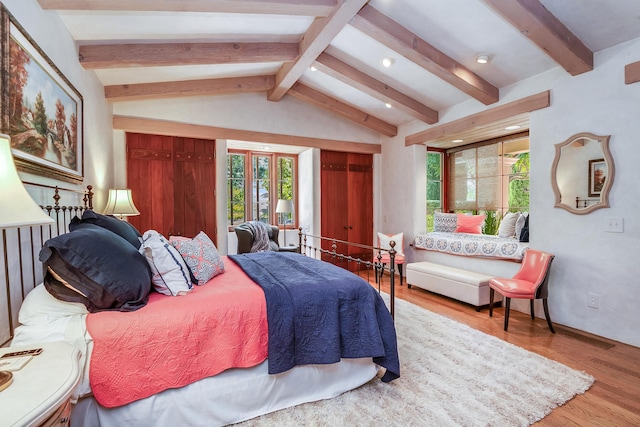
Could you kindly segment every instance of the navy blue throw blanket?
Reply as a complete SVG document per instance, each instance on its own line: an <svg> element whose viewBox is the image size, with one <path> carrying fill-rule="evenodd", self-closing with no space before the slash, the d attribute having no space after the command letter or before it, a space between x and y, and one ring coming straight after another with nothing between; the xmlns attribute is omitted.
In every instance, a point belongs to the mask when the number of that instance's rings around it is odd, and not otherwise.
<svg viewBox="0 0 640 427"><path fill-rule="evenodd" d="M263 288L266 300L269 338L268 345L269 374L275 374L286 371L297 365L338 363L341 358L354 358L373 357L373 362L387 369L381 381L388 382L400 376L395 327L391 316L382 299L375 289L357 275L329 263L295 253L275 252L262 252L230 255L230 259L237 263L252 280Z"/></svg>

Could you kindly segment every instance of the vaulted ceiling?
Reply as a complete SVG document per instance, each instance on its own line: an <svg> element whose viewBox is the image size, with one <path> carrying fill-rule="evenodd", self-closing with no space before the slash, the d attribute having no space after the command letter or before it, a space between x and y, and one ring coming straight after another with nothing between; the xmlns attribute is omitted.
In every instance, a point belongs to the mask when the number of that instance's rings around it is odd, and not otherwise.
<svg viewBox="0 0 640 427"><path fill-rule="evenodd" d="M58 13L79 45L79 60L83 67L93 70L104 85L108 102L183 96L213 96L230 93L263 92L266 99L276 103L289 95L390 137L396 135L398 126L416 119L430 125L439 123L440 112L468 100L489 106L499 101L502 88L561 66L572 77L594 70L594 52L640 37L640 1L634 0L181 0L37 0L43 9ZM508 119L509 124L527 125L527 114ZM479 53L489 56L489 62L481 65L475 61ZM387 68L382 65L383 58L391 58L392 65Z"/></svg>

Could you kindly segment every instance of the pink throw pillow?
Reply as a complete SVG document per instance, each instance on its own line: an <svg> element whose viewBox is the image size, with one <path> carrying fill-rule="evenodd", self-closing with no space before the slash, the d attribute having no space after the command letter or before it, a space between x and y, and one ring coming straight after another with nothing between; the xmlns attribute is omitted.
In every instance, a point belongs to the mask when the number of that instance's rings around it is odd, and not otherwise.
<svg viewBox="0 0 640 427"><path fill-rule="evenodd" d="M192 239L177 238L171 237L170 242L178 251L198 282L198 285L203 285L212 278L220 274L224 273L224 265L221 257L212 241L202 230L197 236Z"/></svg>
<svg viewBox="0 0 640 427"><path fill-rule="evenodd" d="M458 214L457 223L457 227L455 231L459 233L482 234L482 225L485 219L485 215L472 215Z"/></svg>

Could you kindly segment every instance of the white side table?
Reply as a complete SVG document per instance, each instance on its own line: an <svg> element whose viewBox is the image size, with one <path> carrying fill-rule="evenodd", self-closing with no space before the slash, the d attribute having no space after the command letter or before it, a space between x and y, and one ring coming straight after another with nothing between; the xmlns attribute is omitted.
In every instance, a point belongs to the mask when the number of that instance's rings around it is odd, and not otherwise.
<svg viewBox="0 0 640 427"><path fill-rule="evenodd" d="M39 345L9 347L0 349L0 355L10 352L39 347L43 349L42 353L36 356L21 369L13 372L13 381L7 388L0 392L0 412L2 425L13 426L68 426L71 407L70 398L73 391L79 382L80 378L79 350L63 342L52 342Z"/></svg>

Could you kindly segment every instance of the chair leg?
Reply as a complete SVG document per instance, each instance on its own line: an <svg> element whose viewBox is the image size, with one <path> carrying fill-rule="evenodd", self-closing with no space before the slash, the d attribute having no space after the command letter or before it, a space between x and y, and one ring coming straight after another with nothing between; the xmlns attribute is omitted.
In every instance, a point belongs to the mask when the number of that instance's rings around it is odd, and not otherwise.
<svg viewBox="0 0 640 427"><path fill-rule="evenodd" d="M506 302L505 309L505 316L504 327L504 331L507 331L508 329L508 325L510 310L510 304L511 298L509 298L505 297Z"/></svg>
<svg viewBox="0 0 640 427"><path fill-rule="evenodd" d="M534 305L534 301L532 298L530 301L530 309L531 319L534 320L535 320Z"/></svg>
<svg viewBox="0 0 640 427"><path fill-rule="evenodd" d="M491 318L493 315L494 294L494 289L492 288L490 288L490 295L489 310L489 314Z"/></svg>
<svg viewBox="0 0 640 427"><path fill-rule="evenodd" d="M552 333L555 333L550 317L548 307L547 298L544 298L543 300L543 304L545 316L549 327Z"/></svg>
<svg viewBox="0 0 640 427"><path fill-rule="evenodd" d="M398 264L398 269L400 277L400 286L402 286L403 282L403 264Z"/></svg>

